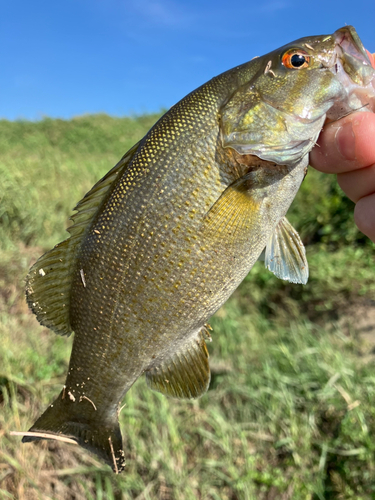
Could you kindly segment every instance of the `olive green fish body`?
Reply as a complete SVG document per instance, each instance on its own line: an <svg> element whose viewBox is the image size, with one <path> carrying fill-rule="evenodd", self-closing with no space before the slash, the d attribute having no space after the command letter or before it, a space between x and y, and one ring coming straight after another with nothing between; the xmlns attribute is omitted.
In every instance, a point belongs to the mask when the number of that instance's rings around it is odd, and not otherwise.
<svg viewBox="0 0 375 500"><path fill-rule="evenodd" d="M367 88L373 77L353 28L344 28L332 36L303 39L220 75L187 96L164 115L142 140L78 203L70 238L43 256L31 269L27 284L28 302L41 323L61 334L75 333L68 375L63 391L30 430L71 436L81 445L95 452L119 471L125 466L117 413L122 397L144 372L150 388L175 397L197 397L207 390L210 378L206 345L206 322L239 285L265 248L266 266L280 278L306 283L308 272L304 249L298 235L284 217L305 175L310 151L327 116L339 106L346 109L364 97L352 97L358 88ZM348 45L361 63L360 70L350 58L343 78L335 71L340 43ZM346 74L357 80L348 94ZM306 70L297 70L301 61L308 66ZM298 67L288 69L289 60Z"/></svg>
<svg viewBox="0 0 375 500"><path fill-rule="evenodd" d="M190 97L196 105L182 103L173 110L173 124L177 124L175 131L169 127L170 120L161 120L151 132L111 194L103 209L94 221L81 250L72 288L71 325L76 334L72 356L72 389L79 380L76 370L86 358L92 381L100 375L99 392L104 391L106 399L103 403L108 406L108 397L113 396L112 404L115 408L125 392L143 371L158 364L159 359L169 355L181 342L201 329L208 319L225 301L246 275L266 245L267 237L263 227L274 228L286 211L302 180L304 167L295 168L292 175L286 176L289 167L260 167L252 172L252 177L257 178L257 188L253 188L254 207L250 204L248 212L254 212L253 220L237 220L238 229L228 226L211 229L206 215L227 186L236 180L235 173L230 170L229 156L222 151L221 163L216 160L219 132L217 117L221 102L214 98L202 120L198 103L210 101L206 87L204 98L197 93ZM269 196L278 200L277 210L269 208ZM87 341L88 335L99 344L88 348ZM173 144L174 154L169 156L168 143ZM84 286L79 270L84 272Z"/></svg>

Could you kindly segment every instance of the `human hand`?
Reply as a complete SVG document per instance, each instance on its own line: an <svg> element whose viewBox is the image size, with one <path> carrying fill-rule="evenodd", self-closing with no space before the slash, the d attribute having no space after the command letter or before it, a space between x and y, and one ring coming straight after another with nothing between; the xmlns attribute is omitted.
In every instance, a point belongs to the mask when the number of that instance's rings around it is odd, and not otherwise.
<svg viewBox="0 0 375 500"><path fill-rule="evenodd" d="M375 113L365 112L356 112L337 121L329 123L325 126L319 137L318 143L319 147L314 147L310 154L310 165L323 172L337 174L337 179L340 186L349 198L356 203L354 214L355 222L360 230L375 243ZM375 55L369 55L373 65L375 68Z"/></svg>

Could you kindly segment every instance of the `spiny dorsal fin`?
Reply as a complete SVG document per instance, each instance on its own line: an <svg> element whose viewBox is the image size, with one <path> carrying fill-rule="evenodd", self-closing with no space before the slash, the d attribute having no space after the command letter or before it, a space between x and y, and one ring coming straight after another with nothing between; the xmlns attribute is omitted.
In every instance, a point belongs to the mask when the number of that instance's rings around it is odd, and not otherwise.
<svg viewBox="0 0 375 500"><path fill-rule="evenodd" d="M157 366L146 372L146 380L149 387L153 390L160 392L165 395L177 398L196 398L202 395L207 391L210 381L210 370L208 360L208 353L204 337L206 335L210 338L205 326L194 337L189 339L186 343L171 356L163 361Z"/></svg>
<svg viewBox="0 0 375 500"><path fill-rule="evenodd" d="M69 319L70 299L70 292L77 256L84 235L97 211L101 205L110 189L126 168L139 146L139 141L123 157L117 165L113 168L97 183L93 187L76 206L77 213L71 217L73 224L68 230L71 235L68 239L60 243L40 258L30 270L26 280L26 295L28 304L41 324L62 335L70 335L72 331Z"/></svg>
<svg viewBox="0 0 375 500"><path fill-rule="evenodd" d="M266 247L265 256L265 266L279 278L294 283L306 284L308 279L309 271L304 246L297 232L284 216L276 227Z"/></svg>

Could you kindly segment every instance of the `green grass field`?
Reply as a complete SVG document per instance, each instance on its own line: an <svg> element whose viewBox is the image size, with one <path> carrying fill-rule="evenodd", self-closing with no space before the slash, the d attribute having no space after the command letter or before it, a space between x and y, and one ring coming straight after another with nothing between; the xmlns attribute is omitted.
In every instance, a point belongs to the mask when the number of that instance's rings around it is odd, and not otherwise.
<svg viewBox="0 0 375 500"><path fill-rule="evenodd" d="M353 226L353 206L340 191L334 178L310 170L288 216L305 241L310 268L310 281L305 287L276 280L259 262L225 306L211 319L213 342L208 345L213 379L207 395L195 401L170 400L147 389L144 379L139 380L126 397L120 418L127 464L125 472L117 476L92 455L77 446L52 441L26 444L10 431L26 431L61 389L67 369L72 339L62 338L40 326L25 304L23 281L29 267L42 253L65 237L73 207L99 178L104 175L159 117L155 115L119 119L97 114L67 121L46 119L35 123L0 121L0 433L0 499L32 500L37 499L69 500L92 499L182 500L195 499L231 500L346 499L366 500L375 499L375 367L373 351L375 343L375 246Z"/></svg>

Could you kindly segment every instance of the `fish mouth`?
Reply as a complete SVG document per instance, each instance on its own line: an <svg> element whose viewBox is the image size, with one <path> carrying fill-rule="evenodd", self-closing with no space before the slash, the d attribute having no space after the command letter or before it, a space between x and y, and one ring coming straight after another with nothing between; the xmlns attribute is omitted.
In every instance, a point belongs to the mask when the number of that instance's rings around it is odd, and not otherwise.
<svg viewBox="0 0 375 500"><path fill-rule="evenodd" d="M368 85L373 80L375 73L367 53L354 27L350 26L346 26L334 32L333 37L335 41L335 60L332 68L337 74L340 68L337 63L341 63L341 67L354 83L363 87Z"/></svg>
<svg viewBox="0 0 375 500"><path fill-rule="evenodd" d="M325 67L333 73L341 85L342 91L341 98L335 100L332 106L328 111L326 115L326 122L337 120L356 111L371 111L375 112L375 70L372 66L368 55L362 43L355 30L352 26L346 26L336 31L332 36L334 43L334 48L332 58Z"/></svg>

